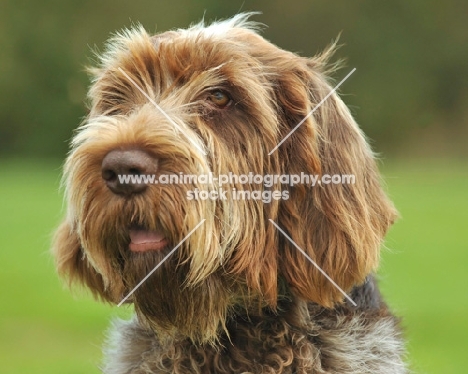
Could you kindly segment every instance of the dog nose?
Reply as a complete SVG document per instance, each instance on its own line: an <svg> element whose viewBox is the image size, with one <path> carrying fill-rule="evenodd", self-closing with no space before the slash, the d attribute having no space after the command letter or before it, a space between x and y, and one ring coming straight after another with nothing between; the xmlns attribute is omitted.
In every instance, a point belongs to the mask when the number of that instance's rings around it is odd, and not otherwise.
<svg viewBox="0 0 468 374"><path fill-rule="evenodd" d="M145 192L149 182L147 178L156 173L158 165L158 159L152 156L143 150L134 149L132 150L111 150L104 158L101 165L102 173L102 177L109 189L115 194L128 196L134 194Z"/></svg>

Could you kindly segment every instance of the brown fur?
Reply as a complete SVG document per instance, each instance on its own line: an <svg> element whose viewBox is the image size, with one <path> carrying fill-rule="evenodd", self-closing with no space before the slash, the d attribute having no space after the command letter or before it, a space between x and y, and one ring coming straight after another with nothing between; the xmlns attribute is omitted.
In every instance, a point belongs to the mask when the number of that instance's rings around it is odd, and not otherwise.
<svg viewBox="0 0 468 374"><path fill-rule="evenodd" d="M130 297L139 319L131 333L134 339L146 339L141 352L135 352L139 361L151 356L151 369L120 371L109 369L107 373L235 373L251 371L257 373L328 373L321 349L326 340L309 310L302 308L296 321L288 321L288 315L294 315L296 302L283 306L281 300L305 300L313 305L331 308L342 302L342 294L295 248L268 221L273 219L346 292L362 283L378 266L380 245L397 212L382 190L373 155L362 134L343 102L335 93L269 157L268 152L332 90L327 75L327 62L334 48L310 60L280 49L260 37L245 15L207 27L197 25L189 29L150 36L141 28L117 34L110 42L97 67L92 69L93 83L89 92L90 114L74 138L64 173L68 213L56 235L53 247L59 273L68 276L72 282L83 283L97 296L111 303L117 303L164 258L165 252L132 253L128 250L130 225L137 224L151 230L162 229L174 247L204 218L204 224ZM355 185L294 186L276 185L272 189L287 189L291 198L267 204L257 200L234 201L186 200L188 189L216 189L215 185L151 185L144 193L125 198L109 191L101 177L101 161L112 149L143 149L159 160L158 173L212 174L301 174L355 174ZM223 109L214 107L205 98L212 89L223 89L233 98L233 105ZM132 84L118 68L122 69L184 130L179 132ZM356 327L339 322L332 322L331 332ZM343 369L342 373L385 372ZM379 324L379 317L373 312L370 325ZM235 185L238 190L255 188L247 185ZM331 320L340 321L340 316L332 314Z"/></svg>

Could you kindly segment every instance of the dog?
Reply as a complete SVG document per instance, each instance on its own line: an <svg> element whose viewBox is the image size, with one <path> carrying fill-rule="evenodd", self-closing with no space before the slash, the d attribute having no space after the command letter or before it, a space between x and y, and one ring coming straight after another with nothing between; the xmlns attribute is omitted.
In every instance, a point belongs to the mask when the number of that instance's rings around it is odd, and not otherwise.
<svg viewBox="0 0 468 374"><path fill-rule="evenodd" d="M140 26L112 36L96 67L91 68L92 82L89 92L90 113L74 135L63 173L67 214L56 232L52 248L59 274L68 278L71 284L84 284L100 300L114 304L132 304L135 312L131 321L116 320L109 335L102 372L109 374L189 373L210 374L252 373L299 374L399 374L406 373L404 342L399 323L381 298L375 277L382 240L398 214L382 188L375 158L364 136L330 82L334 44L314 58L304 58L273 45L259 35L259 26L248 18L252 14L239 14L228 20L150 35ZM273 178L269 186L241 181L240 176L295 175L318 175L322 183L312 185L284 183L281 178ZM189 183L147 183L135 177L159 177L193 175L229 175L224 195L215 179L191 179ZM356 182L347 184L323 183L325 176L352 175ZM237 192L252 194L235 199ZM127 184L120 177L132 176ZM200 198L205 190L211 198Z"/></svg>

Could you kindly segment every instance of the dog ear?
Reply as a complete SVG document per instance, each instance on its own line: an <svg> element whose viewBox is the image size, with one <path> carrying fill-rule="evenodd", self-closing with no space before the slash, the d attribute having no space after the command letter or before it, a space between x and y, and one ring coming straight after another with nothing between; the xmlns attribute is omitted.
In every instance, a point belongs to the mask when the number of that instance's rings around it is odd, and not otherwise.
<svg viewBox="0 0 468 374"><path fill-rule="evenodd" d="M282 173L291 175L314 174L321 177L339 175L333 180L343 182L340 176L349 176L351 183L325 184L329 178L313 186L304 185L288 186L289 199L281 201L277 221L279 225L306 254L344 291L349 291L353 286L362 282L368 274L375 270L379 262L379 249L386 231L396 218L396 211L382 189L379 175L374 156L364 136L347 108L337 94L332 93L276 151L283 168ZM274 85L277 99L280 122L280 141L297 125L333 90L327 80L325 67L332 52L332 47L323 54L313 59L304 59L286 52L273 63L277 69ZM279 231L279 263L280 273L298 296L328 307L343 299L342 293L293 245Z"/></svg>
<svg viewBox="0 0 468 374"><path fill-rule="evenodd" d="M81 247L78 236L66 219L57 229L54 236L52 246L52 253L55 259L57 270L60 276L67 277L70 285L77 283L85 285L90 289L95 297L106 301L115 302L108 287L105 287L102 276L95 270L86 257Z"/></svg>

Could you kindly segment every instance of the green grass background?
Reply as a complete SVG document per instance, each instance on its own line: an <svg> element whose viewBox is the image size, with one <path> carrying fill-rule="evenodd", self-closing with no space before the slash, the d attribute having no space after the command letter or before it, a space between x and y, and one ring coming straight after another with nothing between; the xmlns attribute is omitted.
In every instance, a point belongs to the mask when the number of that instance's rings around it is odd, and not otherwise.
<svg viewBox="0 0 468 374"><path fill-rule="evenodd" d="M31 373L84 374L99 373L98 367L101 356L101 347L110 318L119 315L128 315L129 311L99 304L85 294L72 296L57 278L48 250L53 229L59 222L63 212L61 196L58 191L60 170L60 162L2 160L0 164L0 231L2 247L0 253L0 373L17 374ZM389 304L402 318L408 339L409 359L414 370L419 373L468 373L467 337L468 333L468 166L466 162L422 161L388 163L383 169L390 194L402 216L387 237L380 274L381 287Z"/></svg>

